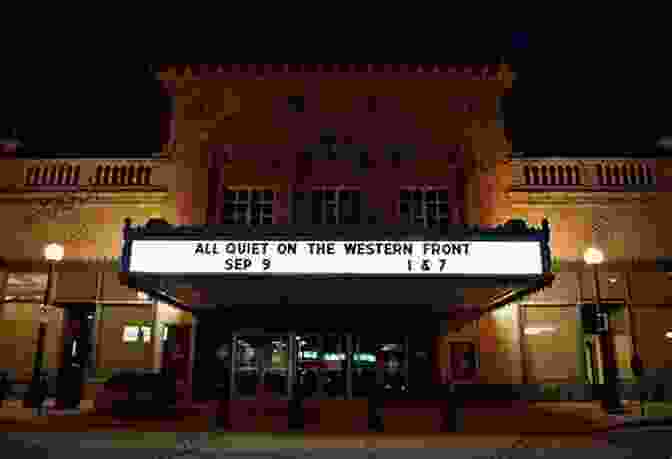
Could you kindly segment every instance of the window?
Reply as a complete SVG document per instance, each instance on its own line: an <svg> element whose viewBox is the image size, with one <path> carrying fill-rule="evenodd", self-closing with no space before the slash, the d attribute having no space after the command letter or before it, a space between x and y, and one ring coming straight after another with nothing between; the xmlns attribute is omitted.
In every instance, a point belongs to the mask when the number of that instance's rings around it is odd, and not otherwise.
<svg viewBox="0 0 672 459"><path fill-rule="evenodd" d="M136 342L138 338L139 332L139 327L135 326L125 326L123 330L123 342Z"/></svg>
<svg viewBox="0 0 672 459"><path fill-rule="evenodd" d="M368 96L367 100L367 104L368 112L372 113L376 112L377 106L377 101L376 96Z"/></svg>
<svg viewBox="0 0 672 459"><path fill-rule="evenodd" d="M407 188L400 191L400 216L402 223L411 224L421 224L427 227L446 224L450 224L449 192L445 189L427 189Z"/></svg>
<svg viewBox="0 0 672 459"><path fill-rule="evenodd" d="M313 190L311 194L312 202L312 220L313 224L359 224L361 213L361 193L359 190L337 189L330 189L327 188L319 190Z"/></svg>
<svg viewBox="0 0 672 459"><path fill-rule="evenodd" d="M454 379L466 379L473 378L476 374L477 365L475 345L472 343L464 342L456 343L450 343L451 372Z"/></svg>
<svg viewBox="0 0 672 459"><path fill-rule="evenodd" d="M303 113L304 111L304 96L289 96L288 99L288 106L290 111L296 113Z"/></svg>
<svg viewBox="0 0 672 459"><path fill-rule="evenodd" d="M273 203L275 199L275 191L268 189L225 189L224 194L224 201L223 224L244 224L248 225L269 224L273 224Z"/></svg>
<svg viewBox="0 0 672 459"><path fill-rule="evenodd" d="M131 325L129 326L124 326L122 338L123 342L139 342L141 336L144 343L149 343L151 340L151 335L152 331L150 326L139 326Z"/></svg>

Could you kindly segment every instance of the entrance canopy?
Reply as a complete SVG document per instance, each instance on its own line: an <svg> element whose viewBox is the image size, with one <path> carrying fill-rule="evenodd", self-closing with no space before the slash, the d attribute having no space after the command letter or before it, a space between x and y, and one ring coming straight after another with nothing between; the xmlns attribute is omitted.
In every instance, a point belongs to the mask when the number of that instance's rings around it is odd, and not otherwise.
<svg viewBox="0 0 672 459"><path fill-rule="evenodd" d="M379 227L375 226L304 227L278 225L254 227L225 225L203 226L173 226L162 220L150 220L146 226L134 226L127 218L124 235L121 275L122 283L195 312L216 310L249 315L252 309L282 305L283 313L290 315L307 307L332 305L368 315L375 306L404 305L409 313L472 317L551 284L552 280L548 222L544 221L541 228L530 228L522 221L512 221L493 228L453 226L432 230L410 226Z"/></svg>

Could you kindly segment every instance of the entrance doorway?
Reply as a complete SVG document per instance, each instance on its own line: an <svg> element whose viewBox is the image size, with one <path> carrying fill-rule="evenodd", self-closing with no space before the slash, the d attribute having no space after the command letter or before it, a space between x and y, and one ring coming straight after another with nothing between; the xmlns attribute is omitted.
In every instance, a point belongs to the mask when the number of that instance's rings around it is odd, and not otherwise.
<svg viewBox="0 0 672 459"><path fill-rule="evenodd" d="M599 342L593 335L589 340L585 342L586 350L585 354L586 358L587 375L588 377L589 383L593 385L602 384L602 376L598 350Z"/></svg>
<svg viewBox="0 0 672 459"><path fill-rule="evenodd" d="M90 367L92 359L92 335L95 324L94 316L95 312L95 306L86 304L64 305L63 342L63 349L61 365L59 368L56 387L58 404L66 408L76 408L80 401L86 374Z"/></svg>
<svg viewBox="0 0 672 459"><path fill-rule="evenodd" d="M407 392L410 385L410 356L407 337L390 337L386 339L341 333L319 332L268 332L241 330L232 334L231 359L227 359L227 366L234 370L229 372L231 399L251 399L259 396L259 392L263 387L269 397L285 400L298 395L303 399L338 399L367 398L375 391L380 389L390 394L397 392ZM427 369L418 367L417 382L422 383L422 371Z"/></svg>
<svg viewBox="0 0 672 459"><path fill-rule="evenodd" d="M290 370L290 336L259 333L242 332L233 335L236 342L236 354L233 360L234 369L233 374L233 389L235 398L244 399L257 397L262 389L268 394L281 399L287 398L291 389L289 376Z"/></svg>

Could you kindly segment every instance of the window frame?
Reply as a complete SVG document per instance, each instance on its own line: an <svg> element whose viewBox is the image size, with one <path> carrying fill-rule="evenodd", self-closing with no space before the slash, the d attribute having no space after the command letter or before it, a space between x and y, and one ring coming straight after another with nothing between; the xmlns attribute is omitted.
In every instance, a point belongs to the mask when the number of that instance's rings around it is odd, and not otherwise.
<svg viewBox="0 0 672 459"><path fill-rule="evenodd" d="M221 220L222 224L255 226L269 224L275 224L277 220L277 203L279 200L279 192L275 187L253 186L227 186L222 189L223 196L222 201L222 213ZM243 203L247 204L245 216L245 222L238 222L234 217L230 223L226 221L227 216L225 211L227 204L238 206L242 205ZM270 204L271 208L270 223L264 223L264 213L260 212L259 217L260 221L257 223L252 223L253 210L255 204L261 206ZM270 191L274 194L270 201L263 198L259 200L252 200L252 194L255 191L262 193ZM239 200L237 193L241 191L248 191L248 197L247 201ZM226 191L236 193L234 201L227 200L225 195ZM235 209L232 215L236 215Z"/></svg>
<svg viewBox="0 0 672 459"><path fill-rule="evenodd" d="M397 211L397 218L402 223L416 225L421 223L417 219L412 207L414 200L413 198L406 200L402 199L402 194L405 190L411 194L418 191L422 193L421 207L422 227L427 228L435 226L439 226L443 223L449 225L455 223L453 215L452 202L449 196L453 188L446 186L416 185L414 186L403 186L399 188ZM428 221L428 202L434 202L436 205L436 222L430 225ZM427 201L427 192L437 191L437 199L434 201ZM438 193L444 191L448 193L448 197L446 201L439 199ZM446 204L448 207L445 215L441 214L439 210L441 204ZM409 210L407 214L402 211L402 207L405 203L409 206ZM408 218L404 217L408 214Z"/></svg>
<svg viewBox="0 0 672 459"><path fill-rule="evenodd" d="M348 224L341 221L342 211L338 204L343 201L338 199L340 193L344 191L359 193L359 210L358 223L353 224L361 224L363 215L362 209L363 197L363 191L361 186L355 185L314 185L303 189L293 190L291 199L292 205L292 212L291 221L298 221L299 217L297 214L296 197L297 193L308 193L311 197L311 213L310 217L311 221L316 221L314 211L315 207L314 192L324 192L332 191L336 193L334 200L330 200L322 199L320 206L320 223L313 223L320 225L341 225ZM327 202L335 203L336 223L327 223L328 207Z"/></svg>

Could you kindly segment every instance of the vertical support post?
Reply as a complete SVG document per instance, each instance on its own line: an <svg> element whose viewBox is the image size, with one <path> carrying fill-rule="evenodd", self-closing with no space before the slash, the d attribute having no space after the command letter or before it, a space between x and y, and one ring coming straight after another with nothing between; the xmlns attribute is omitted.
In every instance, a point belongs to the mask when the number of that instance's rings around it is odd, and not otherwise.
<svg viewBox="0 0 672 459"><path fill-rule="evenodd" d="M158 305L158 301L152 298L152 328L151 333L152 355L152 371L161 371L161 325L159 322Z"/></svg>
<svg viewBox="0 0 672 459"><path fill-rule="evenodd" d="M231 354L230 359L231 365L229 377L230 377L229 388L229 399L234 401L237 397L237 393L236 376L238 364L238 338L237 333L233 332L231 340Z"/></svg>
<svg viewBox="0 0 672 459"><path fill-rule="evenodd" d="M294 389L296 385L296 374L297 354L296 331L290 331L288 335L289 342L287 348L288 354L287 365L288 363L287 374L287 378L286 382L287 386L287 396L291 401L295 396Z"/></svg>
<svg viewBox="0 0 672 459"><path fill-rule="evenodd" d="M359 335L355 338L353 336L353 339L355 339L354 352L361 360L361 335ZM359 377L361 377L363 370L362 365L358 364L357 368L355 369L358 376Z"/></svg>
<svg viewBox="0 0 672 459"><path fill-rule="evenodd" d="M605 319L607 330L600 333L599 337L603 367L604 381L604 388L605 392L602 398L602 406L605 411L616 413L623 411L620 399L620 394L618 390L618 378L616 362L612 326L609 324L608 315ZM597 263L593 265L593 272L595 295L595 300L601 314L608 314L607 310L601 303L599 280L599 268Z"/></svg>
<svg viewBox="0 0 672 459"><path fill-rule="evenodd" d="M51 304L53 296L53 288L55 269L55 264L49 261L48 266L47 288L44 295L43 306L39 308L38 315L39 324L37 342L37 347L34 358L33 372L30 389L33 401L39 400L39 395L42 369L44 357L44 350L48 316L46 310L43 313L43 308L47 308ZM35 408L39 408L37 405Z"/></svg>
<svg viewBox="0 0 672 459"><path fill-rule="evenodd" d="M187 395L187 401L190 402L193 400L193 395L194 391L193 384L193 376L195 363L196 353L196 333L198 333L198 319L192 312L192 323L190 337L188 363L187 384L187 388L189 392Z"/></svg>
<svg viewBox="0 0 672 459"><path fill-rule="evenodd" d="M103 306L100 302L102 299L103 277L103 272L99 270L96 277L96 285L95 308L93 324L91 326L91 344L89 371L90 377L95 377L98 371L98 367L101 362L100 357L102 333Z"/></svg>
<svg viewBox="0 0 672 459"><path fill-rule="evenodd" d="M316 394L318 399L324 398L324 373L321 367L318 366L317 370L317 387ZM324 335L320 333L317 338L318 340L318 358L322 360L324 355L325 349L325 342Z"/></svg>
<svg viewBox="0 0 672 459"><path fill-rule="evenodd" d="M406 392L410 390L410 385L409 381L410 375L410 349L409 347L410 339L409 335L404 335L403 340L403 349L404 355L403 360L403 376L404 384L406 388Z"/></svg>
<svg viewBox="0 0 672 459"><path fill-rule="evenodd" d="M629 268L625 273L625 292L627 308L627 328L630 335L632 349L631 368L639 395L640 409L640 415L645 416L645 400L642 382L644 370L643 362L639 353L637 330L637 325L634 312L632 289L632 274L635 268L634 258L632 259Z"/></svg>
<svg viewBox="0 0 672 459"><path fill-rule="evenodd" d="M353 397L353 376L353 350L352 333L346 333L345 336L345 396L346 400L351 400Z"/></svg>
<svg viewBox="0 0 672 459"><path fill-rule="evenodd" d="M527 352L527 344L524 331L526 322L526 312L525 307L521 304L517 304L518 326L519 347L521 364L521 374L522 384L526 385L529 384L528 357Z"/></svg>

